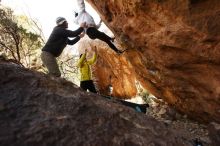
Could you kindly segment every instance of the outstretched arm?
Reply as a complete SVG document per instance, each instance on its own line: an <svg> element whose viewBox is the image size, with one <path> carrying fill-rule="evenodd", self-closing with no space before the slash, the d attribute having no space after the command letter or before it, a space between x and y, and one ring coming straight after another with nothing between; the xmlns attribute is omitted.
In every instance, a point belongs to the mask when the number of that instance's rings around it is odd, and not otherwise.
<svg viewBox="0 0 220 146"><path fill-rule="evenodd" d="M75 31L65 29L61 30L60 34L61 34L66 37L75 37L81 34L84 30L84 28L83 27L79 27L77 30L73 30Z"/></svg>
<svg viewBox="0 0 220 146"><path fill-rule="evenodd" d="M77 38L71 39L73 40L68 39L67 44L70 45L74 45L76 43L80 40L80 36L75 37Z"/></svg>

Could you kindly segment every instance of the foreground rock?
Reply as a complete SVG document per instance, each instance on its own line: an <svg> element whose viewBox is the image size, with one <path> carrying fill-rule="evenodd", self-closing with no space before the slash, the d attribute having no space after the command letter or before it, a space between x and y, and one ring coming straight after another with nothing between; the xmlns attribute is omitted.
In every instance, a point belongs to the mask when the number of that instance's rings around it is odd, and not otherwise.
<svg viewBox="0 0 220 146"><path fill-rule="evenodd" d="M215 146L219 146L220 144L220 124L214 123L214 122L210 124L209 125L209 133L211 134L209 134L212 139L212 143L213 142L212 144Z"/></svg>
<svg viewBox="0 0 220 146"><path fill-rule="evenodd" d="M188 119L186 115L182 115L182 114L177 112L176 110L169 106L164 102L161 100L155 99L151 102L150 103L150 108L147 109L147 115L153 117L159 121L166 123L170 128L178 130L184 130L186 134L186 135L183 136L184 138L190 140L191 138L191 142L196 146L200 144L200 145L207 146L218 146L217 138L218 136L217 131L207 127L211 127L210 126ZM209 133L210 131L210 135Z"/></svg>
<svg viewBox="0 0 220 146"><path fill-rule="evenodd" d="M181 139L181 132L170 130L163 124L143 114L137 113L131 109L107 100L97 95L83 92L71 83L61 79L51 79L49 76L31 71L10 63L0 61L0 130L0 146L16 146L20 145L25 146L50 146L63 145L67 146L80 145L142 145L162 145L166 146L183 145L189 145L189 141Z"/></svg>

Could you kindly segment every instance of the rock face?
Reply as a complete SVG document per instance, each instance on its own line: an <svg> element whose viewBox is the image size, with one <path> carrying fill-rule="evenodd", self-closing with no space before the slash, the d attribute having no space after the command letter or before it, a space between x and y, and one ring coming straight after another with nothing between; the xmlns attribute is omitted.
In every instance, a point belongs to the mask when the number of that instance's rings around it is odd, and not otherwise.
<svg viewBox="0 0 220 146"><path fill-rule="evenodd" d="M123 55L131 66L134 73L134 78L138 80L146 89L157 97L162 98L170 104L175 106L178 110L188 115L192 118L205 122L213 121L220 122L220 40L220 4L219 0L135 0L113 0L109 1L97 0L87 0L97 11L106 24L113 32L117 40L121 43L122 47L129 50ZM108 55L114 60L113 56ZM111 70L115 66L112 65Z"/></svg>
<svg viewBox="0 0 220 146"><path fill-rule="evenodd" d="M120 56L115 53L104 43L99 40L95 41L87 38L87 39L82 40L79 46L79 52L83 52L86 48L90 48L94 49L96 46L98 50L97 62L93 65L92 64L93 78L94 83L95 81L96 87L101 94L108 95L109 93L109 85L111 84L113 88L113 92L112 95L117 97L120 98L120 97L125 99L136 95L137 93L135 82L136 79L135 74L131 65L125 57L121 55ZM89 52L88 57L89 58L93 57L93 52Z"/></svg>
<svg viewBox="0 0 220 146"><path fill-rule="evenodd" d="M130 145L134 146L151 145L161 145L165 146L184 145L188 146L191 142L181 138L181 133L173 130L161 123L143 114L138 113L127 107L118 104L91 93L86 93L77 88L73 84L62 79L53 79L46 75L28 70L10 63L0 61L0 130L0 145L3 146L53 146L59 146L63 145L67 146L80 145L94 145L99 146L110 145L119 146Z"/></svg>

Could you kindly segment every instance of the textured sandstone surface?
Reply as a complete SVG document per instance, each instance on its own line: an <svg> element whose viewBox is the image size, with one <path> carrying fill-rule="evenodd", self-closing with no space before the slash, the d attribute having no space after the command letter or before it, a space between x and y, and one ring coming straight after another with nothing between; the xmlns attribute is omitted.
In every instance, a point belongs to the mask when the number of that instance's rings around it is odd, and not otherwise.
<svg viewBox="0 0 220 146"><path fill-rule="evenodd" d="M85 48L89 48L87 50L93 49L97 46L98 53L97 60L95 64L91 66L91 67L93 74L93 80L98 90L101 94L108 95L109 91L109 87L110 83L114 88L113 89L113 96L124 98L129 98L136 95L137 94L137 90L135 84L135 73L133 70L133 68L126 58L122 55L120 56L115 54L105 43L100 41L101 40L92 40L88 38L81 40L79 47L79 52L84 52ZM92 57L93 55L93 51L89 51L88 53L89 53L87 57L88 59Z"/></svg>
<svg viewBox="0 0 220 146"><path fill-rule="evenodd" d="M118 80L118 84L113 84L117 90L123 85L124 90L115 91L117 95L122 97L126 96L131 97L136 89L134 86L128 86L134 83L134 80L138 80L146 89L158 98L162 98L177 109L195 119L208 122L213 121L220 122L220 41L220 0L131 0L87 0L97 11L107 26L111 29L115 36L117 41L121 44L122 48L129 49L122 57L116 57L111 54L106 54L105 50L99 54L112 65L107 68L104 68L102 73L98 73L104 85L108 82L106 78L109 77L109 73L113 74L114 78ZM119 70L117 68L119 63L121 64ZM132 69L128 71L123 67ZM128 76L130 72L132 75Z"/></svg>

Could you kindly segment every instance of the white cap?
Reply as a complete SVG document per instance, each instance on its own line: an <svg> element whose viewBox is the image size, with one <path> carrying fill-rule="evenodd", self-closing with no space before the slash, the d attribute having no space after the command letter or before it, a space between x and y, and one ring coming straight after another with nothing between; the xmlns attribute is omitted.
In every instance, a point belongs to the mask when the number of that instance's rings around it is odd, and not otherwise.
<svg viewBox="0 0 220 146"><path fill-rule="evenodd" d="M64 17L58 17L56 20L56 24L59 25L63 24L66 20Z"/></svg>

